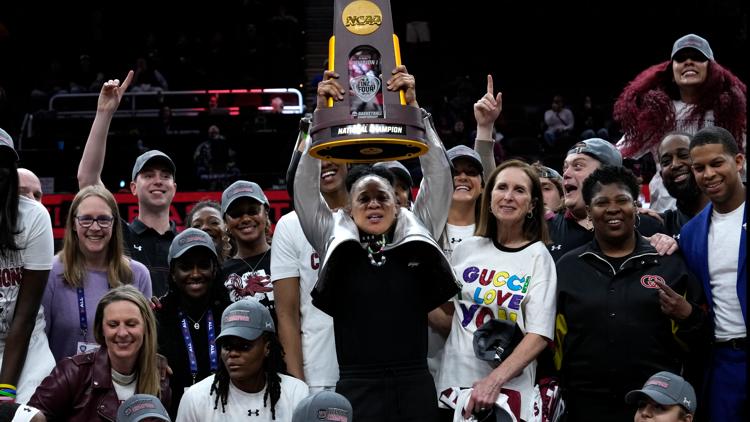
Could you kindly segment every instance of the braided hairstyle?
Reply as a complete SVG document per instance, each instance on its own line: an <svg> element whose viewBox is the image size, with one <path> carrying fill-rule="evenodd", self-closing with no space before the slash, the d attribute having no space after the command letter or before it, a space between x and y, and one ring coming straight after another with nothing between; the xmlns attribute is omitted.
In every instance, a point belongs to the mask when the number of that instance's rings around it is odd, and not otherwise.
<svg viewBox="0 0 750 422"><path fill-rule="evenodd" d="M266 385L263 404L266 408L269 396L271 401L271 410L272 420L275 420L275 407L280 398L281 392L281 379L279 374L287 374L287 368L284 359L284 351L276 333L270 332L264 332L263 336L268 343L269 353L265 356L263 364L263 370L265 373ZM227 403L230 379L229 374L224 364L222 359L219 359L219 366L210 390L210 394L216 393L214 409L218 409L219 402L222 406L222 412L225 413L225 407Z"/></svg>

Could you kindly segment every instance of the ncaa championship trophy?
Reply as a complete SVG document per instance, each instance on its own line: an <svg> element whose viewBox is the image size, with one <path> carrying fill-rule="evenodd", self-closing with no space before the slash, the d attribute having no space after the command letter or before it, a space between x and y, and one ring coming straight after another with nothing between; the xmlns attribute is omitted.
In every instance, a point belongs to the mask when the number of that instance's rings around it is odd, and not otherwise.
<svg viewBox="0 0 750 422"><path fill-rule="evenodd" d="M345 92L343 100L338 102L329 99L327 106L315 110L311 131L312 141L310 156L335 162L366 163L414 158L425 153L428 148L424 140L425 130L420 109L406 105L403 91L393 92L386 89L385 84L393 69L401 64L398 37L394 34L389 0L335 0L334 33L329 42L329 69L338 73Z"/></svg>

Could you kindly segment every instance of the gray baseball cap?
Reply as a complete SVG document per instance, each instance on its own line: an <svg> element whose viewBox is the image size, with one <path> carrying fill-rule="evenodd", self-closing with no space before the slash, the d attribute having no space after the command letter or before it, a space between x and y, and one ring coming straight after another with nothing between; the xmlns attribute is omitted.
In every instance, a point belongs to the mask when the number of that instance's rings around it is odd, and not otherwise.
<svg viewBox="0 0 750 422"><path fill-rule="evenodd" d="M622 166L622 155L612 143L606 140L599 138L590 138L577 143L566 153L568 155L580 153L588 155L598 160L604 165Z"/></svg>
<svg viewBox="0 0 750 422"><path fill-rule="evenodd" d="M413 187L413 180L411 175L407 168L401 163L397 161L385 161L383 162L379 162L373 165L373 167L381 167L386 169L393 173L395 177L402 180L406 182L409 187Z"/></svg>
<svg viewBox="0 0 750 422"><path fill-rule="evenodd" d="M259 185L253 182L242 180L238 180L225 189L222 194L221 201L221 212L222 216L225 215L231 204L237 199L245 197L254 199L270 208L270 203Z"/></svg>
<svg viewBox="0 0 750 422"><path fill-rule="evenodd" d="M134 166L132 172L132 179L134 182L137 176L150 161L160 161L166 164L174 177L176 171L176 167L174 163L169 156L162 152L157 150L151 150L144 153L137 158Z"/></svg>
<svg viewBox="0 0 750 422"><path fill-rule="evenodd" d="M121 404L117 411L116 422L138 422L146 418L155 418L163 421L172 422L166 410L160 400L156 396L145 394L135 394Z"/></svg>
<svg viewBox="0 0 750 422"><path fill-rule="evenodd" d="M707 58L713 61L714 59L713 53L707 40L695 34L689 34L680 38L674 43L671 54L670 59L673 59L676 54L681 50L688 48L694 49L702 53Z"/></svg>
<svg viewBox="0 0 750 422"><path fill-rule="evenodd" d="M233 303L226 308L222 314L221 329L221 334L215 339L218 341L224 337L231 336L235 336L251 341L256 339L261 336L263 332L275 332L275 326L269 310L255 298L251 297L247 297Z"/></svg>
<svg viewBox="0 0 750 422"><path fill-rule="evenodd" d="M15 149L12 137L4 130L0 127L0 148L7 147L12 151L13 155L17 161L19 158L17 151Z"/></svg>
<svg viewBox="0 0 750 422"><path fill-rule="evenodd" d="M187 228L176 236L175 236L170 246L168 253L168 264L171 264L172 260L181 256L189 250L195 247L204 247L210 250L218 260L218 257L213 240L207 233L202 230L195 228Z"/></svg>
<svg viewBox="0 0 750 422"><path fill-rule="evenodd" d="M479 154L474 150L464 145L459 145L452 148L447 151L447 155L452 164L456 158L466 158L473 162L477 167L482 174L484 171Z"/></svg>
<svg viewBox="0 0 750 422"><path fill-rule="evenodd" d="M680 405L693 415L697 407L696 395L694 389L690 383L680 376L666 371L661 371L650 377L645 383L642 389L628 392L625 397L626 404L634 404L645 396L649 397L655 402L662 405Z"/></svg>
<svg viewBox="0 0 750 422"><path fill-rule="evenodd" d="M350 402L341 394L331 391L323 390L311 395L300 401L293 413L292 422L318 422L322 421L351 422L353 411Z"/></svg>

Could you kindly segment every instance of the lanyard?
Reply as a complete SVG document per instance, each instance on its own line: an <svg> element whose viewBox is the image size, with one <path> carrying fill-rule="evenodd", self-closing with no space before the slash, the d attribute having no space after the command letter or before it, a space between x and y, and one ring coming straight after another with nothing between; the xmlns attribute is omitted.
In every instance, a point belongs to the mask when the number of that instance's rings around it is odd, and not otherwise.
<svg viewBox="0 0 750 422"><path fill-rule="evenodd" d="M180 310L178 314L180 321L181 330L188 354L191 375L193 384L195 384L198 369L197 360L186 318L183 312ZM207 332L209 347L210 369L213 374L218 370L218 357L215 342L214 320L210 308L207 312Z"/></svg>
<svg viewBox="0 0 750 422"><path fill-rule="evenodd" d="M79 317L80 331L84 341L86 337L88 328L87 320L85 299L84 295L84 291L82 287L77 288L78 303Z"/></svg>

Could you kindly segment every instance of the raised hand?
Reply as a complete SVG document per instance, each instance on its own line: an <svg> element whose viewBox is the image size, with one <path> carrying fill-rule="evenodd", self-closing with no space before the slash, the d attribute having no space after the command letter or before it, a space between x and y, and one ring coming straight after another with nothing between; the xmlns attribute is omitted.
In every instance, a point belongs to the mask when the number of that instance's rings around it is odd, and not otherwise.
<svg viewBox="0 0 750 422"><path fill-rule="evenodd" d="M406 104L415 107L419 107L416 99L415 84L415 79L413 75L409 74L405 66L401 65L392 70L392 76L386 83L386 88L390 91L394 91L403 90L404 92Z"/></svg>
<svg viewBox="0 0 750 422"><path fill-rule="evenodd" d="M502 93L498 92L495 96L493 79L491 75L487 75L487 92L473 105L475 119L477 120L478 133L480 128L489 129L491 134L492 127L502 111ZM479 132L477 137L479 138Z"/></svg>
<svg viewBox="0 0 750 422"><path fill-rule="evenodd" d="M104 83L100 92L97 105L97 111L102 112L114 112L118 107L122 97L128 88L133 78L134 74L133 70L130 70L121 85L119 79L110 80Z"/></svg>
<svg viewBox="0 0 750 422"><path fill-rule="evenodd" d="M339 74L331 70L326 70L324 73L323 80L318 83L317 92L317 107L322 108L327 106L327 102L329 98L333 99L335 101L339 101L343 100L345 91L336 79L339 79Z"/></svg>

